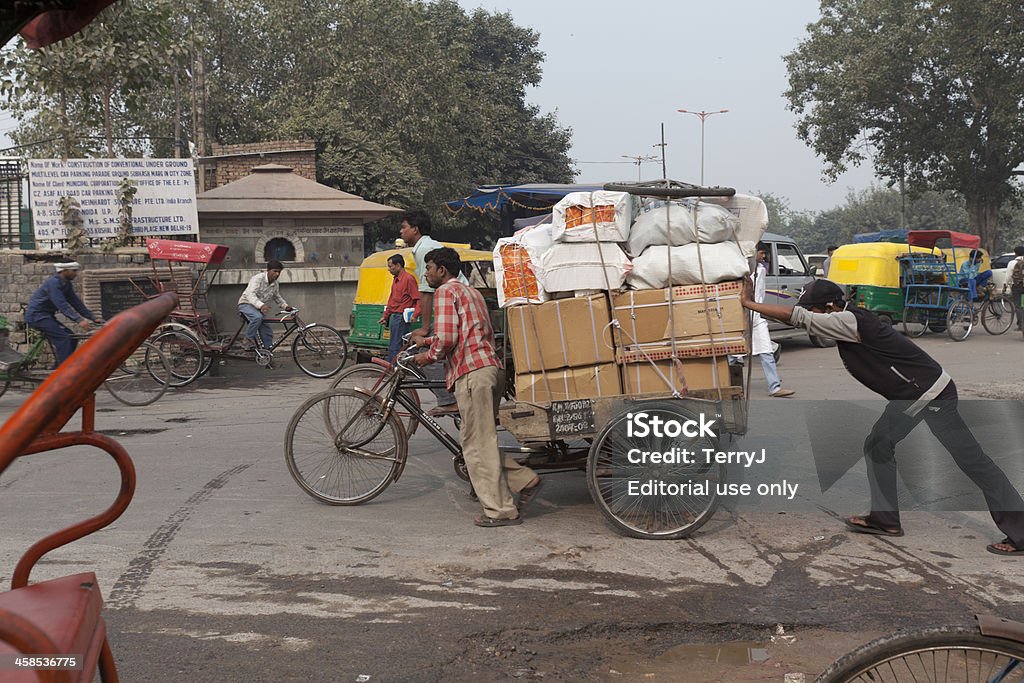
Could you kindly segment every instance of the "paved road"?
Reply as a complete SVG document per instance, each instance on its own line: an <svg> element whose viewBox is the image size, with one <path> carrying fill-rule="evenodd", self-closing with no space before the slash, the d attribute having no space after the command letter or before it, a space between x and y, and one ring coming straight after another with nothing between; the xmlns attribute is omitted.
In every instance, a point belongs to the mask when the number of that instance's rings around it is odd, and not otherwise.
<svg viewBox="0 0 1024 683"><path fill-rule="evenodd" d="M412 438L410 463L401 479L370 504L353 508L321 506L301 492L288 476L281 453L285 424L301 401L327 384L285 368L269 372L240 364L143 409L129 409L100 394L98 427L117 437L133 455L140 478L134 504L114 526L48 556L32 575L36 580L94 567L106 598L114 651L125 681L185 680L232 681L479 680L782 680L785 672L816 674L834 657L894 627L967 620L977 610L1024 618L1021 562L984 553L997 532L984 512L907 512L902 540L844 534L835 516L858 511L864 497L856 478L830 501L772 511L722 510L696 535L685 541L651 542L620 537L601 519L579 474L554 475L524 526L504 529L477 529L470 522L476 508L452 472L448 455L423 433ZM115 491L116 475L105 457L82 448L19 460L0 479L0 579L7 580L21 551L45 532L104 507ZM1021 399L1023 341L1019 335L993 338L982 333L962 344L927 336L921 343L947 367L967 397ZM834 350L787 343L779 371L803 401L859 401L873 398L845 375ZM755 367L750 436L807 441L806 402L767 398L760 369ZM26 395L17 391L0 397L0 418L6 418ZM767 649L749 662L748 647Z"/></svg>

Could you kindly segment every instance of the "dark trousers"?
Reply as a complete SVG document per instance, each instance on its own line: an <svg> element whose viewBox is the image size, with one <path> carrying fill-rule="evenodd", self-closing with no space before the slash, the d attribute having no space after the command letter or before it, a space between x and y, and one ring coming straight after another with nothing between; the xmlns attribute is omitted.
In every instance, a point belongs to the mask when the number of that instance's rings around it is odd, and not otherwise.
<svg viewBox="0 0 1024 683"><path fill-rule="evenodd" d="M26 322L29 326L42 332L51 345L55 355L54 369L60 365L76 350L78 343L71 330L52 317L44 317Z"/></svg>
<svg viewBox="0 0 1024 683"><path fill-rule="evenodd" d="M1010 290L1011 303L1016 310L1016 318L1017 328L1020 329L1024 326L1024 307L1022 307L1022 296L1024 296L1024 287L1020 287L1012 286Z"/></svg>
<svg viewBox="0 0 1024 683"><path fill-rule="evenodd" d="M902 441L922 420L953 458L957 465L982 491L994 522L1016 547L1024 547L1024 501L1003 472L985 453L958 412L958 403L955 385L951 381L948 387L933 401L915 416L908 416L904 411L913 403L908 401L894 401L889 403L865 442L864 449L871 496L870 520L883 528L897 528L901 526L897 497L897 468L895 458L895 446Z"/></svg>
<svg viewBox="0 0 1024 683"><path fill-rule="evenodd" d="M389 317L389 323L390 339L387 354L387 358L388 362L392 362L399 352L403 350L403 344L402 337L408 333L409 324L405 322L401 313L392 313Z"/></svg>

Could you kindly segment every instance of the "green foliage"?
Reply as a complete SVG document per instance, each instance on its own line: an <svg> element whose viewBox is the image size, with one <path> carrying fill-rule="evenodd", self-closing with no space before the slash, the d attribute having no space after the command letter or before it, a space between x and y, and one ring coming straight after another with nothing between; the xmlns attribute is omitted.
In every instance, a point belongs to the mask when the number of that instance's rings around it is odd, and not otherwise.
<svg viewBox="0 0 1024 683"><path fill-rule="evenodd" d="M798 117L797 133L827 162L826 175L832 177L870 157L880 177L896 182L903 178L910 193L918 194L928 189L956 193L964 202L971 224L989 249L996 243L998 208L1018 191L1011 172L1024 161L1024 80L1019 77L1020 64L1024 62L1024 16L1016 0L969 2L962 0L928 0L912 3L895 0L821 0L821 19L808 27L808 37L786 58L791 88L785 93Z"/></svg>
<svg viewBox="0 0 1024 683"><path fill-rule="evenodd" d="M65 249L73 255L87 246L88 238L84 228L84 220L81 213L81 205L77 198L70 196L59 197L59 206L62 213L62 222L66 230Z"/></svg>

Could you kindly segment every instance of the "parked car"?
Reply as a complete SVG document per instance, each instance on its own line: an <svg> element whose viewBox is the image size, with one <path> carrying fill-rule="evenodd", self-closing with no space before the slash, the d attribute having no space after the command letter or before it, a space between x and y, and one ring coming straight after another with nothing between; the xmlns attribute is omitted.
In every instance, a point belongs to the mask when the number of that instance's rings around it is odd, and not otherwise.
<svg viewBox="0 0 1024 683"><path fill-rule="evenodd" d="M991 267L993 274L992 281L996 288L995 292L1001 292L1008 279L1009 274L1007 268L1010 261L1015 258L1015 254L1010 251L992 259L991 263Z"/></svg>
<svg viewBox="0 0 1024 683"><path fill-rule="evenodd" d="M828 256L827 254L810 254L805 256L809 265L814 269L814 275L820 277L824 277L824 263Z"/></svg>
<svg viewBox="0 0 1024 683"><path fill-rule="evenodd" d="M769 265L767 276L765 303L788 306L793 306L807 284L815 279L815 270L807 261L794 240L789 237L772 233L764 233L762 239L770 248L768 255ZM783 323L769 320L769 331L773 341L803 337L807 332ZM835 346L834 340L807 335L812 344L819 347Z"/></svg>

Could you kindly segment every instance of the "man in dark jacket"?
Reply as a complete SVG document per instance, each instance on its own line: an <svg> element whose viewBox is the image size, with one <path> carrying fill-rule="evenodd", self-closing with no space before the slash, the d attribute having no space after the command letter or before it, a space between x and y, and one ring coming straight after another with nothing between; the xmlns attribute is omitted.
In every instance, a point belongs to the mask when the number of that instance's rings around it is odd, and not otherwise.
<svg viewBox="0 0 1024 683"><path fill-rule="evenodd" d="M72 284L82 266L76 262L56 263L57 272L51 276L31 295L25 315L25 324L42 332L53 348L56 358L54 369L72 354L77 347L78 341L67 327L57 321L55 316L58 311L85 331L89 330L92 323L99 322L74 292Z"/></svg>
<svg viewBox="0 0 1024 683"><path fill-rule="evenodd" d="M749 279L740 300L744 306L761 314L805 329L813 335L835 339L840 356L848 372L863 385L890 401L863 445L871 494L871 511L867 515L849 517L844 523L855 532L892 536L903 536L897 498L895 447L923 420L963 472L982 490L994 521L1007 538L986 548L991 552L1004 555L1024 554L1024 501L1003 473L984 452L958 412L956 385L941 366L918 346L867 310L847 306L842 289L830 280L816 280L807 287L794 308L755 303Z"/></svg>

